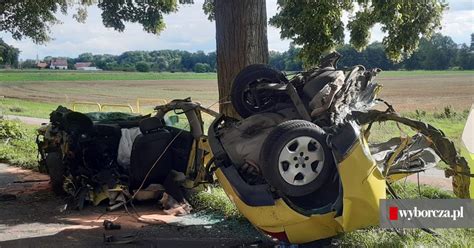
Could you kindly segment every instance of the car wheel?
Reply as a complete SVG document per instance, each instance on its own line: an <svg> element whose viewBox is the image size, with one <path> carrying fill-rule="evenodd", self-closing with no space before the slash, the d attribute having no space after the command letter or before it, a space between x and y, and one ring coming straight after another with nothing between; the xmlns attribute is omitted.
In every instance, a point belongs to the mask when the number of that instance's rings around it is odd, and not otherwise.
<svg viewBox="0 0 474 248"><path fill-rule="evenodd" d="M61 153L57 152L51 152L46 155L46 165L50 179L51 184L53 192L58 195L62 195L64 192L63 186L64 182L64 172L65 172L63 163L62 162L62 157Z"/></svg>
<svg viewBox="0 0 474 248"><path fill-rule="evenodd" d="M260 157L263 176L269 184L287 196L303 196L311 193L317 190L325 183L329 176L329 172L335 168L333 156L331 151L326 143L326 134L320 127L310 122L301 120L291 120L279 124L266 138L262 147L262 152Z"/></svg>
<svg viewBox="0 0 474 248"><path fill-rule="evenodd" d="M246 67L236 76L232 85L231 94L232 103L234 108L241 117L246 118L257 113L264 112L273 107L276 102L274 92L267 90L259 90L255 89L257 85L269 83L288 82L284 74L265 65L259 64L254 65L250 65Z"/></svg>

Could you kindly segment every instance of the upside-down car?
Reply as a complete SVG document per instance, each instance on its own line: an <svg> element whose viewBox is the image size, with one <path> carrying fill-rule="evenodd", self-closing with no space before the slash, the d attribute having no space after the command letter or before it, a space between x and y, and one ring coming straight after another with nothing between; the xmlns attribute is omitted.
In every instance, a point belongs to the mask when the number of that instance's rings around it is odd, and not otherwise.
<svg viewBox="0 0 474 248"><path fill-rule="evenodd" d="M230 198L246 218L259 229L278 240L291 243L306 243L335 236L339 233L379 224L379 200L386 198L386 192L395 194L390 184L408 175L432 168L441 159L451 167L447 172L454 176L454 192L458 197L469 198L469 168L465 159L457 154L452 142L447 139L442 131L424 123L399 116L388 103L386 112L370 109L377 103L382 101L376 97L382 86L372 81L380 69L366 70L362 65L340 70L336 66L340 54L334 53L324 58L319 67L296 75L290 80L282 73L263 65L252 65L242 70L234 79L232 93L232 105L244 119L239 121L222 115L214 121L209 130L209 140L217 168L216 174L220 183ZM367 144L373 122L393 121L416 130L416 134L411 137L394 138L384 143Z"/></svg>

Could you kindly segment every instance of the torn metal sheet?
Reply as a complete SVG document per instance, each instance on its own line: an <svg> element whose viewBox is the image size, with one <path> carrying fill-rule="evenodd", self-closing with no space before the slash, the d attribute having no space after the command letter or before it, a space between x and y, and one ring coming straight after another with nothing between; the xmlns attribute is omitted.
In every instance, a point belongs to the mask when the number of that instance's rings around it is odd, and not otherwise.
<svg viewBox="0 0 474 248"><path fill-rule="evenodd" d="M412 128L428 138L432 143L431 147L441 159L441 160L451 167L446 172L446 177L453 176L453 188L454 194L460 198L470 198L470 192L469 192L471 172L466 159L458 154L453 142L448 139L442 131L429 124L419 121L403 117L392 111L386 111L370 110L366 112L353 111L353 117L362 125L369 125L375 122L395 121L395 122L403 124Z"/></svg>
<svg viewBox="0 0 474 248"><path fill-rule="evenodd" d="M420 134L417 134L412 137L402 138L393 138L386 142L377 144L371 144L370 147L371 153L377 164L385 176L389 176L395 174L415 173L427 170L435 167L440 160L439 156L436 153L431 147L432 143L424 136Z"/></svg>

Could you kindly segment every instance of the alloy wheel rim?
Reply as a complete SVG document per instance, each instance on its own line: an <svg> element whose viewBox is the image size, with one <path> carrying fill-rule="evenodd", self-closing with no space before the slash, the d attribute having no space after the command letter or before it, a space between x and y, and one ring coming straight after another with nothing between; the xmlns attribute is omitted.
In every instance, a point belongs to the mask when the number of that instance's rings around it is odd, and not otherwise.
<svg viewBox="0 0 474 248"><path fill-rule="evenodd" d="M324 152L321 144L314 138L306 136L301 136L288 141L280 152L279 157L278 166L280 175L288 184L295 186L304 186L314 181L320 174L324 165Z"/></svg>

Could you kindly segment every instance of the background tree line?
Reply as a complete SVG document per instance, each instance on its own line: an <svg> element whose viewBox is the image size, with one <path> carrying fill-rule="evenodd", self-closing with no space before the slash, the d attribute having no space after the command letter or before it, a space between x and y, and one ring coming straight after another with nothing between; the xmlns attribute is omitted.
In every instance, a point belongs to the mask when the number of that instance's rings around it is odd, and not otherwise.
<svg viewBox="0 0 474 248"><path fill-rule="evenodd" d="M337 47L336 50L343 55L339 65L346 66L361 64L369 68L378 67L384 70L440 70L455 69L470 70L474 69L474 34L471 35L471 46L465 44L457 45L450 37L436 34L429 40L421 39L418 50L413 53L411 57L399 63L392 62L386 55L383 44L379 42L370 43L365 50L359 52L351 46L347 44ZM68 67L72 69L76 62L92 62L94 66L104 70L119 71L153 71L160 72L165 71L178 72L216 72L216 52L204 53L203 51L191 52L179 50L159 50L157 51L130 51L117 55L84 53L75 58L68 58ZM269 64L280 70L291 71L298 71L303 69L303 63L298 54L301 49L291 44L289 50L284 52L270 51L269 56ZM0 46L3 62L0 63L7 64L14 66L18 63L18 49L8 46L1 41ZM36 68L35 60L27 60L22 63L22 68ZM44 58L45 62L53 58L49 56ZM7 48L2 50L2 46Z"/></svg>
<svg viewBox="0 0 474 248"><path fill-rule="evenodd" d="M418 48L409 58L397 63L390 60L386 55L384 45L380 42L374 42L368 45L364 50L359 52L349 44L345 44L336 48L336 50L343 55L338 66L352 66L358 64L364 65L368 68L378 67L384 70L446 70L450 69L461 70L470 70L474 69L474 34L471 34L471 42L470 46L463 44L458 45L448 36L444 36L440 34L434 34L430 41L422 37ZM285 52L279 52L271 51L269 61L271 65L280 70L295 71L301 70L303 66L302 60L298 57L299 49L291 45L289 50Z"/></svg>

